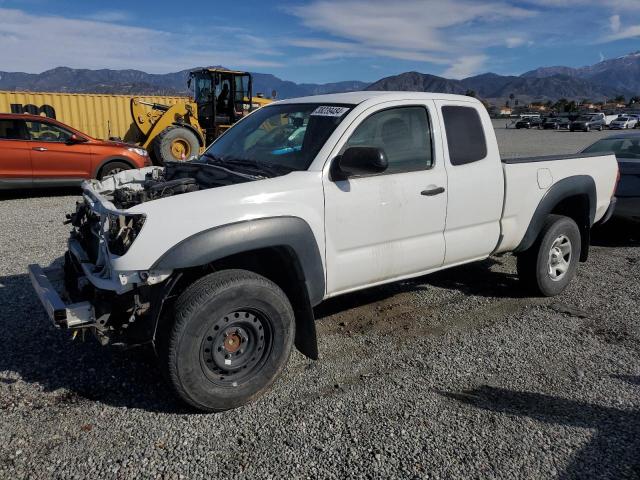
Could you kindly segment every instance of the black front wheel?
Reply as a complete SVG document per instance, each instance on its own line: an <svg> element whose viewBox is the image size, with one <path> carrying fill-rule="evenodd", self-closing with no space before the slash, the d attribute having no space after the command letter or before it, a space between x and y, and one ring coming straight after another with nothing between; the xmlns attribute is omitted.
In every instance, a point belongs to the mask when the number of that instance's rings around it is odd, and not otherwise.
<svg viewBox="0 0 640 480"><path fill-rule="evenodd" d="M202 411L222 411L238 407L255 399L267 390L282 371L288 360L294 339L295 325L293 310L285 293L273 282L252 272L241 270L225 270L210 274L198 280L183 292L176 302L174 324L168 333L164 349L160 350L169 381L177 394L185 403Z"/></svg>

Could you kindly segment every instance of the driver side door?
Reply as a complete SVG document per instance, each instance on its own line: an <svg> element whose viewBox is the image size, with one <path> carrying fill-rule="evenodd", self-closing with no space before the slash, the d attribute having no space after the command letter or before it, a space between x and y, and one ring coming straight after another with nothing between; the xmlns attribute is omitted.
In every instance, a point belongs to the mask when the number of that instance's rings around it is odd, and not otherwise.
<svg viewBox="0 0 640 480"><path fill-rule="evenodd" d="M62 184L71 183L92 177L91 146L87 143L67 143L73 133L55 123L44 121L26 121L28 133L29 133L34 184L43 183L58 183Z"/></svg>
<svg viewBox="0 0 640 480"><path fill-rule="evenodd" d="M335 157L328 164L335 161L349 146L369 146L384 150L389 163L387 170L380 174L356 177L335 181L331 179L326 165L324 171L327 291L330 296L402 278L415 276L441 266L444 262L445 250L444 234L447 204L447 173L444 165L437 116L434 102L390 102L363 112L349 128L334 151Z"/></svg>

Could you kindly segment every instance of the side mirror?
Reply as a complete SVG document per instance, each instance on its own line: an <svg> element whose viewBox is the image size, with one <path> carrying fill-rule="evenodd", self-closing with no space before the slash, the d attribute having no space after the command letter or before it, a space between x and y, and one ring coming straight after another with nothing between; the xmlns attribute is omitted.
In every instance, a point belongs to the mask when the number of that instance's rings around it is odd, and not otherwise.
<svg viewBox="0 0 640 480"><path fill-rule="evenodd" d="M388 166L388 161L386 155L383 150L375 147L369 147L360 146L348 148L341 156L334 159L331 166L331 179L335 181L340 180L344 180L352 176L362 176L378 174L384 172Z"/></svg>
<svg viewBox="0 0 640 480"><path fill-rule="evenodd" d="M75 134L72 134L68 139L66 143L70 145L81 143L83 143L87 141L86 139Z"/></svg>

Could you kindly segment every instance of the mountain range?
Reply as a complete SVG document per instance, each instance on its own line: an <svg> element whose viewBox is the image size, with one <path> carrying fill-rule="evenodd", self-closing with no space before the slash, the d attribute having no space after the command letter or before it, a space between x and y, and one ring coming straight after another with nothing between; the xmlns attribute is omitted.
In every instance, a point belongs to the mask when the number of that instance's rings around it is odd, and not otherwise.
<svg viewBox="0 0 640 480"><path fill-rule="evenodd" d="M607 60L591 66L576 68L559 66L538 68L518 76L504 76L492 73L487 73L459 80L453 80L432 75L415 72L408 72L382 79L368 86L367 90L412 90L464 94L472 90L477 96L497 104L506 101L512 94L522 102L556 100L563 98L579 100L586 99L597 101L621 95L628 97L640 95L640 51L619 58Z"/></svg>
<svg viewBox="0 0 640 480"><path fill-rule="evenodd" d="M268 97L275 89L278 98L282 98L361 90L407 90L464 94L470 91L492 103L501 104L513 94L521 102L556 100L560 98L597 101L621 95L628 97L640 94L640 51L621 57L602 61L594 65L576 68L562 66L542 67L517 76L508 76L488 73L457 80L416 72L407 72L381 79L371 84L359 81L347 81L321 84L305 83L299 84L281 79L271 74L253 73L253 93L263 92ZM164 74L151 74L136 70L94 70L60 67L37 74L14 72L0 72L0 90L42 91L88 93L183 95L188 94L187 85L188 70Z"/></svg>
<svg viewBox="0 0 640 480"><path fill-rule="evenodd" d="M19 91L38 91L80 93L128 94L139 95L185 95L189 93L187 86L188 72L194 69L164 74L151 74L136 70L111 70L107 69L95 70L59 67L37 74L14 72L0 72L0 90ZM252 73L254 94L260 92L268 96L275 90L279 99L327 93L363 90L369 83L357 81L347 81L323 84L300 84L280 79L274 75L261 73Z"/></svg>

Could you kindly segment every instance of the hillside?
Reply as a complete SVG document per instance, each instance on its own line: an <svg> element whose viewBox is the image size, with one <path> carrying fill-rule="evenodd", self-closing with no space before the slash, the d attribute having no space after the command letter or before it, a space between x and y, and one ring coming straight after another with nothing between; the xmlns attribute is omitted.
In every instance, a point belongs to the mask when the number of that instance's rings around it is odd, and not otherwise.
<svg viewBox="0 0 640 480"><path fill-rule="evenodd" d="M187 80L190 69L166 74L150 74L136 70L100 70L74 69L66 67L60 67L37 74L14 72L0 72L0 90L14 90L63 92L82 93L143 94L174 95L187 94ZM271 91L276 90L279 98L286 98L324 93L343 92L363 89L368 83L356 81L350 81L322 84L299 84L281 79L271 74L253 73L253 92L271 96Z"/></svg>
<svg viewBox="0 0 640 480"><path fill-rule="evenodd" d="M563 98L579 100L586 99L596 101L620 95L628 97L640 94L640 51L625 56L600 62L594 65L577 68L563 66L543 67L525 73L519 76L505 76L492 73L487 73L459 80L455 80L413 71L383 78L371 84L359 81L347 81L321 84L305 83L300 84L281 79L271 74L253 73L254 93L262 93L268 96L275 90L279 99L311 95L362 90L396 90L437 92L463 94L471 90L481 97L493 103L501 104L513 94L521 102L556 100ZM37 74L14 72L0 72L0 90L52 91L57 92L140 94L187 94L186 81L189 70L163 74L150 74L136 70L94 70L60 67Z"/></svg>

